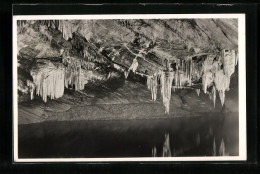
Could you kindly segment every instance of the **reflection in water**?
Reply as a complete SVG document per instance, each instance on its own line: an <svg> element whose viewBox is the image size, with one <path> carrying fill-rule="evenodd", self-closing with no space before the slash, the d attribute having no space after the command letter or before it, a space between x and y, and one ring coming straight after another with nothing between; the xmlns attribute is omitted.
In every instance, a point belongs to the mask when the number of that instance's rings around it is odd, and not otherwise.
<svg viewBox="0 0 260 174"><path fill-rule="evenodd" d="M24 125L19 125L19 138L18 146L19 158L72 158L96 158L119 157L153 157L171 156L175 157L184 156L215 156L224 155L237 156L239 151L238 146L239 139L238 132L238 113L229 113L227 116L209 113L204 113L197 117L185 117L162 119L102 121L70 121L48 122Z"/></svg>
<svg viewBox="0 0 260 174"><path fill-rule="evenodd" d="M152 152L152 157L156 157L157 155L157 151L156 147L153 147Z"/></svg>
<svg viewBox="0 0 260 174"><path fill-rule="evenodd" d="M229 154L230 153L226 153L225 150L225 144L223 138L222 138L219 150L219 155L222 156L228 156Z"/></svg>
<svg viewBox="0 0 260 174"><path fill-rule="evenodd" d="M171 148L170 144L169 133L168 133L166 134L165 135L165 140L163 145L162 156L163 157L172 157L171 152ZM174 148L173 155L174 156L182 155L185 151L187 151L192 149L196 149L196 147L191 145L192 146L181 147L177 152ZM222 137L221 142L219 149L219 156L229 156L229 153L226 153L225 150L225 144L223 139ZM215 138L214 136L213 145L213 150L212 156L217 156L216 147ZM157 152L156 147L153 147L152 150L152 157L157 157ZM200 146L200 136L201 135L197 134L196 142L196 146Z"/></svg>
<svg viewBox="0 0 260 174"><path fill-rule="evenodd" d="M199 146L200 144L200 134L198 132L196 140L196 145Z"/></svg>
<svg viewBox="0 0 260 174"><path fill-rule="evenodd" d="M171 157L170 141L169 137L169 133L165 134L165 140L163 146L163 150L162 157Z"/></svg>
<svg viewBox="0 0 260 174"><path fill-rule="evenodd" d="M215 138L214 136L213 145L213 156L216 156L216 147Z"/></svg>

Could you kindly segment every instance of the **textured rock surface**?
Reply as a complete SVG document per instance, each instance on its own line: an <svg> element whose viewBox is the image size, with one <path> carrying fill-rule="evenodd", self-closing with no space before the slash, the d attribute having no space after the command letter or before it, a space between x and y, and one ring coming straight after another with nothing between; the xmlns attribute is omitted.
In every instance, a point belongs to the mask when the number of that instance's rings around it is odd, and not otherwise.
<svg viewBox="0 0 260 174"><path fill-rule="evenodd" d="M58 119L63 118L55 116L55 107L60 108L57 114L61 112L66 112L78 104L83 105L116 104L121 103L126 104L147 102L153 105L164 104L164 109L158 106L155 114L160 115L175 113L196 112L197 98L201 98L200 102L205 104L202 110L221 111L225 104L225 100L232 104L231 100L227 91L234 96L238 94L229 91L236 91L237 85L238 40L237 19L134 19L132 20L80 20L18 21L18 77L19 115L37 115L44 120L50 117ZM96 117L102 119L100 115L107 115L112 118L117 113L110 114L101 109L100 113L95 113ZM126 112L138 116L138 106L129 106L134 108ZM100 88L108 91L99 95L94 91ZM114 80L120 84L112 87L107 84ZM118 113L118 117L127 118L133 118L122 113ZM54 104L48 112L45 111L50 102ZM172 74L169 79L164 75L165 71ZM89 89L93 84L97 84L95 90ZM92 119L88 114L84 110L86 119ZM40 96L45 103L42 108L42 102L36 95ZM193 96L185 104L184 99ZM187 96L179 95L186 91ZM125 84L132 86L126 89ZM84 119L84 113L79 119ZM231 85L232 77L235 81ZM108 110L113 110L110 105ZM217 99L217 91L220 100ZM209 96L209 100L203 96ZM204 94L200 93L200 88ZM30 107L35 108L30 111ZM70 116L64 116L65 119Z"/></svg>

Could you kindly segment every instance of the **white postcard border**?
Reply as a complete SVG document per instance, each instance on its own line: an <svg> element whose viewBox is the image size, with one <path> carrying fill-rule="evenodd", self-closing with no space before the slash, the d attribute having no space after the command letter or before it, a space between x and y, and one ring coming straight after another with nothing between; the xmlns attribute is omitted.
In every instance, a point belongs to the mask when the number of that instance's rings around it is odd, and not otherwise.
<svg viewBox="0 0 260 174"><path fill-rule="evenodd" d="M154 161L245 161L247 158L247 148L246 144L247 140L246 133L246 51L245 24L245 14L232 14L227 14L144 14L110 15L33 15L13 16L13 158L14 162L114 162L126 162L137 161L141 162ZM18 158L18 105L17 82L17 20L65 20L67 19L74 20L111 19L185 19L187 18L191 19L198 18L204 19L211 18L238 18L238 33L239 67L239 156L230 156L222 157L224 156L208 157L167 157L123 158L28 158L24 159Z"/></svg>

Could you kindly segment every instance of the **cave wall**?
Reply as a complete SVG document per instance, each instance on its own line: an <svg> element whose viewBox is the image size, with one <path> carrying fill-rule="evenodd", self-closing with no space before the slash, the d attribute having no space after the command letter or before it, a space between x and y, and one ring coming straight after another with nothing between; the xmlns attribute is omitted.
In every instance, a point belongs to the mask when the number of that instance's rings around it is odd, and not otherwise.
<svg viewBox="0 0 260 174"><path fill-rule="evenodd" d="M147 79L148 88L151 92L152 100L156 100L157 93L156 89L160 86L167 114L171 94L167 91L171 90L172 86L176 88L191 87L195 85L211 98L215 106L216 95L218 94L223 106L225 99L225 92L229 90L230 80L235 71L235 67L238 61L238 41L237 19L137 19L125 20L117 19L115 20L36 20L18 21L17 42L19 72L18 79L18 89L19 97L28 96L29 99L33 99L35 94L42 97L43 101L47 102L47 98L56 99L63 96L65 89L72 89L78 91L83 90L85 85L90 82L101 81L106 81L121 73L127 79L130 72ZM173 72L170 79L165 75L165 71Z"/></svg>

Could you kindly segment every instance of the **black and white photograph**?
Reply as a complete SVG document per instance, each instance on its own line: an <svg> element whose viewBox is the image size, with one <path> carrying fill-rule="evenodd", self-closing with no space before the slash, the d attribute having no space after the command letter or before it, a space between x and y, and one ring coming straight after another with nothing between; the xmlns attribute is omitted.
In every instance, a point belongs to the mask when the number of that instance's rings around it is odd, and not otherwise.
<svg viewBox="0 0 260 174"><path fill-rule="evenodd" d="M157 14L149 15L57 15L13 16L13 96L14 162L99 161L226 161L246 160L246 104L245 37L245 14Z"/></svg>

